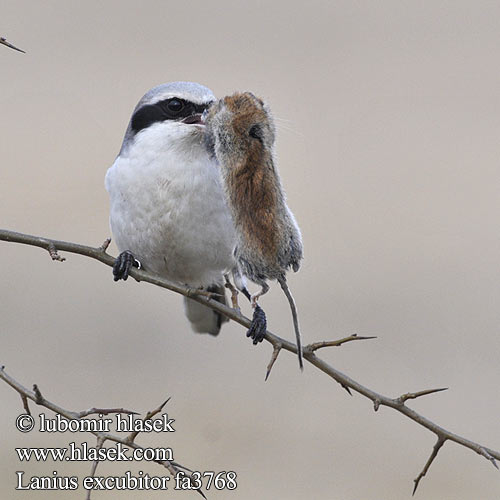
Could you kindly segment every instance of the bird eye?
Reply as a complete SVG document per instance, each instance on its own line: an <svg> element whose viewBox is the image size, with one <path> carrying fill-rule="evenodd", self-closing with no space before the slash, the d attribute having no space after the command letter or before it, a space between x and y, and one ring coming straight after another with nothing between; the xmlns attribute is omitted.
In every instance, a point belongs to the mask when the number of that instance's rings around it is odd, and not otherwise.
<svg viewBox="0 0 500 500"><path fill-rule="evenodd" d="M176 113L180 112L183 109L184 105L182 101L178 99L174 98L168 102L167 107L169 111Z"/></svg>
<svg viewBox="0 0 500 500"><path fill-rule="evenodd" d="M262 132L261 128L257 125L253 125L250 129L249 131L249 135L254 138L259 140L262 141Z"/></svg>

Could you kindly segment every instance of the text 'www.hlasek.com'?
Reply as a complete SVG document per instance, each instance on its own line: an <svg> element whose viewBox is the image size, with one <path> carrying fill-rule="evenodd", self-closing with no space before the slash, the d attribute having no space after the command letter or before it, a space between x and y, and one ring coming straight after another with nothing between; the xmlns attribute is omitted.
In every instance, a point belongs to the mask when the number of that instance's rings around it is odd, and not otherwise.
<svg viewBox="0 0 500 500"><path fill-rule="evenodd" d="M106 476L96 473L96 464L103 462L153 462L165 465L175 463L172 449L165 447L149 448L136 445L132 438L138 433L167 433L175 432L174 420L165 413L154 419L143 419L131 414L116 414L113 419L98 413L98 418L83 418L67 419L57 414L51 419L41 413L37 420L29 414L18 415L15 428L24 433L37 429L40 433L68 433L89 432L97 435L97 443L94 447L85 442L70 441L66 447L16 448L15 451L20 462L27 470L29 462L42 462L51 461L55 464L66 462L87 462L95 464L91 473L84 477L60 475L57 470L52 470L50 474L32 475L25 470L16 471L15 490L75 490L82 488L87 491L120 490L234 490L237 486L237 474L233 471L178 471L174 474L159 475L140 470L136 472L126 471L119 476L111 475ZM105 435L113 430L121 442L116 442ZM111 445L106 446L98 440L101 435Z"/></svg>

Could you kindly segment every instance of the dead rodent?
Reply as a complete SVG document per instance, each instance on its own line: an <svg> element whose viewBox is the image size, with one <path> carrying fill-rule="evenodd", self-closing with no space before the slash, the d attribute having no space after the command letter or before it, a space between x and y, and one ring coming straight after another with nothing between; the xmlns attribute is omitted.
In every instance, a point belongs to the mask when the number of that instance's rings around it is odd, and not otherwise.
<svg viewBox="0 0 500 500"><path fill-rule="evenodd" d="M290 303L297 340L299 362L302 369L302 348L295 305L286 283L286 273L290 268L297 272L303 255L301 233L293 215L288 207L274 159L275 126L270 112L264 102L249 92L233 94L218 101L210 108L205 118L208 147L213 151L219 165L227 201L230 208L237 232L237 243L235 255L241 272L252 281L262 286L260 292L252 296L252 306L256 306L257 299L269 290L268 280L278 280Z"/></svg>

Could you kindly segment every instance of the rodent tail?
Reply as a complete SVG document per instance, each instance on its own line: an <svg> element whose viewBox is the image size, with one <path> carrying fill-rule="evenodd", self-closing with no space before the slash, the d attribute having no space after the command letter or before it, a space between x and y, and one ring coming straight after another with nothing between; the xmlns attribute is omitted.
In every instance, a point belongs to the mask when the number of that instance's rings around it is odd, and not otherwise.
<svg viewBox="0 0 500 500"><path fill-rule="evenodd" d="M286 281L286 277L283 275L278 278L278 281L288 300L291 309L297 344L297 351L300 369L303 370L303 357L301 336L299 328L298 316L296 307L294 299L289 289Z"/></svg>

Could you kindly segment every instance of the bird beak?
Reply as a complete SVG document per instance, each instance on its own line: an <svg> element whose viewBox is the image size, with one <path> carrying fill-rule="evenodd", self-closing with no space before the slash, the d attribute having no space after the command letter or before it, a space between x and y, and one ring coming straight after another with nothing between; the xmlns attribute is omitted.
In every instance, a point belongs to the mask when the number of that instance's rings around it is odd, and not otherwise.
<svg viewBox="0 0 500 500"><path fill-rule="evenodd" d="M202 119L202 114L198 113L194 114L187 117L182 120L182 123L189 124L205 125L204 121Z"/></svg>

